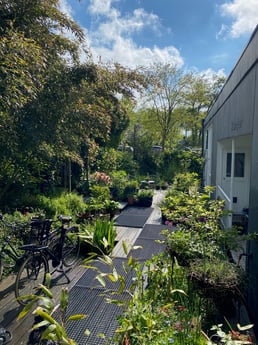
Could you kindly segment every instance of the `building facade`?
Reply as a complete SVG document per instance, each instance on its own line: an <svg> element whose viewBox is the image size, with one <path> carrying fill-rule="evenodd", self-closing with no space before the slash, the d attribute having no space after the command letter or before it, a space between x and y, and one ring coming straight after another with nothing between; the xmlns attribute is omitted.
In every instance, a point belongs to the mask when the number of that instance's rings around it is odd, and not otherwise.
<svg viewBox="0 0 258 345"><path fill-rule="evenodd" d="M216 186L215 197L225 200L226 209L234 211L232 215L227 216L222 220L225 228L230 227L234 224L242 224L244 231L251 233L258 232L258 25L248 43L204 121L203 128L204 132L203 151L205 159L204 178L204 184ZM258 241L253 240L243 244L243 249L245 261L244 265L249 277L248 284L248 303L250 316L256 325L256 335L258 328Z"/></svg>

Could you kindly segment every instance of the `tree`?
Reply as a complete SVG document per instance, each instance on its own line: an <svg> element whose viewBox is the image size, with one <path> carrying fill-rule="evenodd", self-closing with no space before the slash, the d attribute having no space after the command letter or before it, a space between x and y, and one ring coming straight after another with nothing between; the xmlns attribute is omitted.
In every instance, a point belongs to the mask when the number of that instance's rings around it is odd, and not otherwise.
<svg viewBox="0 0 258 345"><path fill-rule="evenodd" d="M78 59L78 48L79 44L84 38L82 29L58 9L58 0L0 0L0 77L0 115L7 114L5 113L21 107L28 101L36 97L38 92L42 89L45 80L44 75L53 62L58 60L68 52L73 59ZM69 39L61 33L64 30L70 30L75 36L78 41Z"/></svg>
<svg viewBox="0 0 258 345"><path fill-rule="evenodd" d="M215 74L210 78L204 75L192 74L188 76L188 82L183 91L182 96L184 101L182 107L178 109L181 126L187 131L191 132L190 142L191 140L191 146L201 146L202 138L202 121L206 116L209 108L216 97L221 87L224 80L223 78Z"/></svg>
<svg viewBox="0 0 258 345"><path fill-rule="evenodd" d="M32 150L28 149L29 138L23 137L25 131L27 110L32 103L37 101L39 96L45 88L54 67L60 71L59 67L67 64L67 55L76 62L78 58L78 48L83 39L83 32L78 25L61 12L58 7L58 0L0 0L0 103L0 175L1 197L6 194L10 186L19 183L23 185L28 179L28 175L32 180L34 170L32 166L42 169L46 162L41 160L40 149L35 156L36 148ZM70 30L77 39L71 39L64 36L61 30ZM42 121L38 121L38 133L42 128ZM26 140L26 146L23 145Z"/></svg>
<svg viewBox="0 0 258 345"><path fill-rule="evenodd" d="M172 133L176 123L176 119L174 115L175 109L180 106L183 100L182 96L183 90L186 86L188 82L188 76L183 74L182 70L178 69L177 67L170 64L165 64L161 65L155 64L146 72L148 86L147 91L146 102L147 106L150 110L148 116L150 122L152 122L153 126L158 134L163 151L165 150L170 134Z"/></svg>

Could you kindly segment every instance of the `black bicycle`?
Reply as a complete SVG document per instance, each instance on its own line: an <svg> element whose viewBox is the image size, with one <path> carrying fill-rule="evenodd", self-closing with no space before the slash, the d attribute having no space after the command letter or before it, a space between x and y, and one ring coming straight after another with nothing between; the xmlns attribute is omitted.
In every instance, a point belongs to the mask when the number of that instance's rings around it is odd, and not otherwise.
<svg viewBox="0 0 258 345"><path fill-rule="evenodd" d="M80 249L80 245L79 230L77 226L71 226L70 224L73 217L67 216L60 216L59 220L62 224L54 230L47 233L44 240L39 244L30 243L30 244L18 247L26 252L26 258L23 262L16 276L15 289L15 295L18 301L21 305L25 305L31 301L31 296L37 294L39 284L44 284L46 275L48 273L52 273L58 270L64 274L68 282L70 281L65 271L65 267L70 267L78 260ZM52 261L53 272L50 272L49 260Z"/></svg>

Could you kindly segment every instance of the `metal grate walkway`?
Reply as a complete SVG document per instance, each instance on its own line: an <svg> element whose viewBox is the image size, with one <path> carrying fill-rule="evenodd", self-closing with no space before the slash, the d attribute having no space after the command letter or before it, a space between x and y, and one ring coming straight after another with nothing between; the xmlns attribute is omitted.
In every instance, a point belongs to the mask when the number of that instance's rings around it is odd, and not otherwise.
<svg viewBox="0 0 258 345"><path fill-rule="evenodd" d="M109 344L112 344L112 340L118 327L117 317L123 313L122 307L116 304L107 303L106 298L116 299L125 302L130 299L130 294L126 292L116 294L120 286L118 282L113 283L109 279L105 278L106 286L103 288L96 278L97 272L93 269L89 267L71 290L69 296L70 301L67 316L75 314L87 314L87 318L79 321L74 321L67 325L67 329L69 336L73 339L80 345L106 345L109 338ZM155 241L162 238L161 231L167 227L160 224L145 224L135 243L138 246L142 246L142 248L129 252L128 256L132 255L134 259L137 258L142 265L142 270L146 260L150 259L152 255L156 255L164 251L164 245ZM135 278L135 273L128 269L127 262L127 258L115 258L113 262L113 268L98 261L94 262L94 266L103 273L111 273L114 266L118 274L124 275L125 286L125 290L130 288ZM90 331L90 335L85 335L86 330ZM133 219L133 213L131 210L130 215ZM104 333L105 338L101 338Z"/></svg>

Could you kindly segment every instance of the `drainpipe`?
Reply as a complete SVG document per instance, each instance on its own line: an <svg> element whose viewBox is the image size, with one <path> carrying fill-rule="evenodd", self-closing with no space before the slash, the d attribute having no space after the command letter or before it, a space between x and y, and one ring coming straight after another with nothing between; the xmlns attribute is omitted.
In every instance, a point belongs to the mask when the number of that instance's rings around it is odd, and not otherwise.
<svg viewBox="0 0 258 345"><path fill-rule="evenodd" d="M232 139L231 148L231 170L230 187L230 210L234 209L233 208L233 184L234 180L235 164L235 139ZM229 226L232 227L232 213L230 216L230 222Z"/></svg>

